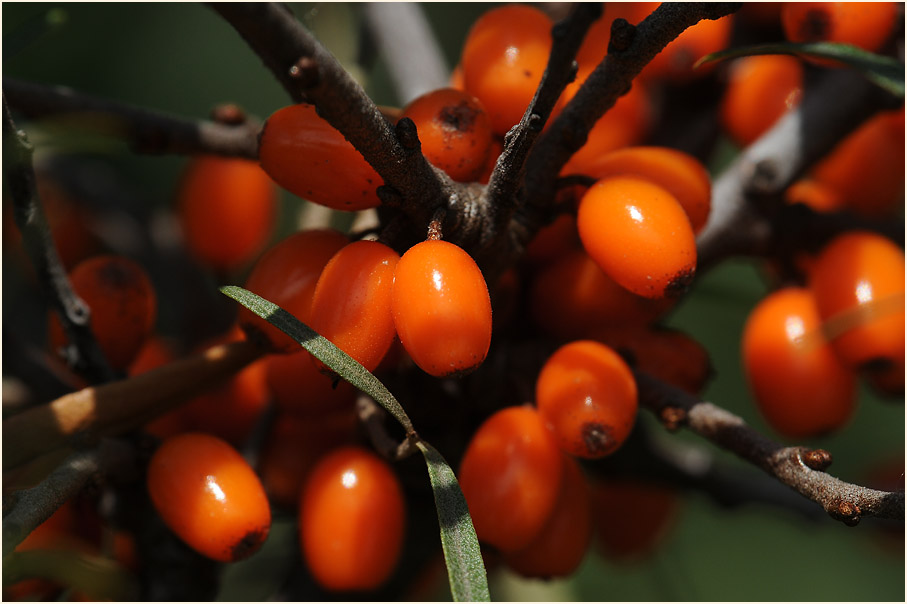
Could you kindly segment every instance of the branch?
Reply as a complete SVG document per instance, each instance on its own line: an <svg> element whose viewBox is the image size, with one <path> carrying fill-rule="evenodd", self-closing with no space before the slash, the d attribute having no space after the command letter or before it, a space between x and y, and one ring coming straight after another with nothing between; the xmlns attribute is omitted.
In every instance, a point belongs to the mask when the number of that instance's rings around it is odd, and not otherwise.
<svg viewBox="0 0 907 604"><path fill-rule="evenodd" d="M66 115L77 119L76 126L99 131L110 136L128 141L135 152L153 154L211 154L258 159L258 126L252 123L237 126L205 121L189 120L108 100L91 97L61 86L47 86L3 78L3 92L10 105L26 116L35 118L57 115Z"/></svg>
<svg viewBox="0 0 907 604"><path fill-rule="evenodd" d="M243 340L209 348L203 352L131 378L81 390L61 397L47 404L31 408L3 421L3 470L15 468L45 453L69 446L78 446L104 435L118 434L138 427L157 416L187 401L209 388L227 379L260 356L261 352L249 341Z"/></svg>
<svg viewBox="0 0 907 604"><path fill-rule="evenodd" d="M823 471L831 462L831 455L821 450L811 450L805 447L785 447L764 436L745 423L743 419L713 404L703 401L679 389L661 382L645 374L637 372L636 377L640 390L640 404L660 417L669 428L684 426L708 440L748 461L809 499L820 504L829 515L849 525L856 525L864 515L892 519L904 519L904 492L890 493L850 484L833 477Z"/></svg>
<svg viewBox="0 0 907 604"><path fill-rule="evenodd" d="M380 53L387 63L400 103L405 104L426 93L447 86L449 70L442 51L421 6L417 3L401 2L369 2L362 5L367 24L377 44Z"/></svg>
<svg viewBox="0 0 907 604"><path fill-rule="evenodd" d="M25 250L35 270L39 284L45 296L60 318L62 326L70 344L68 351L70 365L80 373L93 381L101 382L113 380L114 374L90 329L90 309L75 293L59 258L36 188L36 178L32 161L33 150L24 132L17 129L10 113L4 90L3 103L3 140L4 174L13 200L14 218L21 233Z"/></svg>

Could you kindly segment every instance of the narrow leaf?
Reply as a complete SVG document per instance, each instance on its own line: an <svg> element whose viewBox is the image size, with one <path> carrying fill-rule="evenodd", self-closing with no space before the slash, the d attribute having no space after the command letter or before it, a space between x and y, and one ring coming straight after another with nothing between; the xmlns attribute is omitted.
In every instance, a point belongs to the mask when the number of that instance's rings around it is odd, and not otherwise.
<svg viewBox="0 0 907 604"><path fill-rule="evenodd" d="M238 302L288 335L319 360L340 376L365 393L369 395L398 420L408 434L414 432L411 421L400 404L380 381L360 364L328 340L300 321L291 314L276 305L245 289L235 286L225 286L219 291Z"/></svg>
<svg viewBox="0 0 907 604"><path fill-rule="evenodd" d="M453 601L490 601L486 572L476 534L470 517L465 499L453 471L438 451L425 441L418 441L417 445L424 455L427 465L436 504L441 532L441 539L448 573Z"/></svg>
<svg viewBox="0 0 907 604"><path fill-rule="evenodd" d="M854 68L872 82L896 96L903 98L905 93L904 75L905 69L904 65L893 58L869 52L852 45L826 42L799 43L785 42L728 49L706 55L693 64L695 68L705 63L747 56L773 54L789 54L797 56L834 60Z"/></svg>

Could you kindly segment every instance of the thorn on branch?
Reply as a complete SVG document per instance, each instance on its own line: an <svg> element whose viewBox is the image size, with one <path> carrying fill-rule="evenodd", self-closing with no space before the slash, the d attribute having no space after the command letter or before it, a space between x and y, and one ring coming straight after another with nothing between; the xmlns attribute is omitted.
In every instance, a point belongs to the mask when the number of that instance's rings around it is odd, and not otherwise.
<svg viewBox="0 0 907 604"><path fill-rule="evenodd" d="M621 18L617 18L612 22L611 29L610 38L607 50L607 54L622 52L628 49L631 45L635 37L636 31L636 26Z"/></svg>
<svg viewBox="0 0 907 604"><path fill-rule="evenodd" d="M210 116L212 121L226 125L236 126L244 124L247 120L247 116L244 110L238 105L230 103L226 103L215 106L212 110Z"/></svg>
<svg viewBox="0 0 907 604"><path fill-rule="evenodd" d="M678 407L672 407L668 406L663 408L660 412L659 416L662 423L666 429L672 432L676 431L687 421L687 414L686 410Z"/></svg>
<svg viewBox="0 0 907 604"><path fill-rule="evenodd" d="M396 122L395 133L400 144L406 149L410 151L421 151L421 142L418 136L417 128L412 119L405 117Z"/></svg>
<svg viewBox="0 0 907 604"><path fill-rule="evenodd" d="M831 453L823 449L816 449L805 452L802 456L803 461L807 467L816 471L824 471L831 465L833 460Z"/></svg>
<svg viewBox="0 0 907 604"><path fill-rule="evenodd" d="M427 239L432 240L438 240L442 239L442 223L447 211L443 208L439 208L433 215L428 227Z"/></svg>
<svg viewBox="0 0 907 604"><path fill-rule="evenodd" d="M316 87L321 82L321 77L319 67L317 61L311 57L301 57L288 71L290 77L297 81L302 89L308 89Z"/></svg>

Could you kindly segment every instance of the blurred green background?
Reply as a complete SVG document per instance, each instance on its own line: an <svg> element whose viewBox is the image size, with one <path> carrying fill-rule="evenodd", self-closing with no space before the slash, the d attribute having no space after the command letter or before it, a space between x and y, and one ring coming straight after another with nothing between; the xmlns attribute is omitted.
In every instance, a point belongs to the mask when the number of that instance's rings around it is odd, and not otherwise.
<svg viewBox="0 0 907 604"><path fill-rule="evenodd" d="M650 559L634 566L617 565L592 552L574 578L564 581L523 581L508 573L495 572L489 577L494 600L815 600L904 601L905 593L903 538L887 548L873 521L852 529L823 516L815 523L784 509L753 505L731 510L721 508L704 495L687 494L679 517L662 548ZM70 86L85 93L192 118L206 118L214 105L233 101L261 120L290 101L285 93L236 33L209 8L189 3L111 3L61 4L3 3L3 77ZM710 351L716 374L705 396L741 416L757 428L771 434L755 409L743 382L738 347L745 316L767 289L759 270L754 263L732 260L703 277L669 323L694 335ZM862 390L859 407L851 425L838 434L809 443L832 451L835 460L830 472L845 480L859 482L882 460L904 456L904 401L883 401ZM354 4L292 4L294 11L344 64L351 67L378 104L398 105L380 57L367 69L356 67L361 21ZM133 155L120 143L105 143L91 152L95 160L119 174L149 207L167 208L184 158ZM287 549L295 547L293 519L279 521L263 554L229 569L221 596L226 600L262 599L269 597L270 579ZM424 4L451 68L470 23L490 5L462 3ZM14 318L41 335L44 310L22 305L19 295L25 282L9 277L4 263L3 318L5 328ZM669 435L704 448L744 476L756 470L690 434ZM280 235L292 231L303 202L284 193ZM57 143L22 121L39 150ZM44 28L48 12L64 19L59 26ZM442 583L433 593L438 598L450 597ZM660 437L665 432L646 417Z"/></svg>

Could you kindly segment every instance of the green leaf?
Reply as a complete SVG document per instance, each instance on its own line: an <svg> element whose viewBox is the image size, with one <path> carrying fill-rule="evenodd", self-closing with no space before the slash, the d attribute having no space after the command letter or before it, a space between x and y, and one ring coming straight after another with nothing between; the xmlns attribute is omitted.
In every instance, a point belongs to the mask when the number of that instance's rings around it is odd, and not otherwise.
<svg viewBox="0 0 907 604"><path fill-rule="evenodd" d="M376 400L401 423L425 457L434 494L441 532L441 538L452 594L455 601L490 601L487 578L477 538L464 497L453 471L438 451L417 436L409 419L402 407L384 385L361 365L323 337L278 306L240 287L226 286L221 288L221 292L235 300L291 337L313 355L339 375Z"/></svg>
<svg viewBox="0 0 907 604"><path fill-rule="evenodd" d="M328 340L278 306L245 289L235 286L223 286L220 291L238 302L288 335L319 360L344 379L373 398L398 420L409 435L414 432L411 421L400 404L381 382L360 364Z"/></svg>
<svg viewBox="0 0 907 604"><path fill-rule="evenodd" d="M786 42L751 46L729 49L709 54L701 58L694 64L695 68L705 63L747 56L773 54L788 54L798 56L835 60L854 68L872 82L900 98L905 96L905 66L896 59L872 53L852 45L826 42L797 43Z"/></svg>
<svg viewBox="0 0 907 604"><path fill-rule="evenodd" d="M440 524L442 545L444 552L452 594L454 601L490 601L486 572L476 534L470 517L465 499L453 471L438 451L424 441L417 441L417 446L422 452L427 464Z"/></svg>

